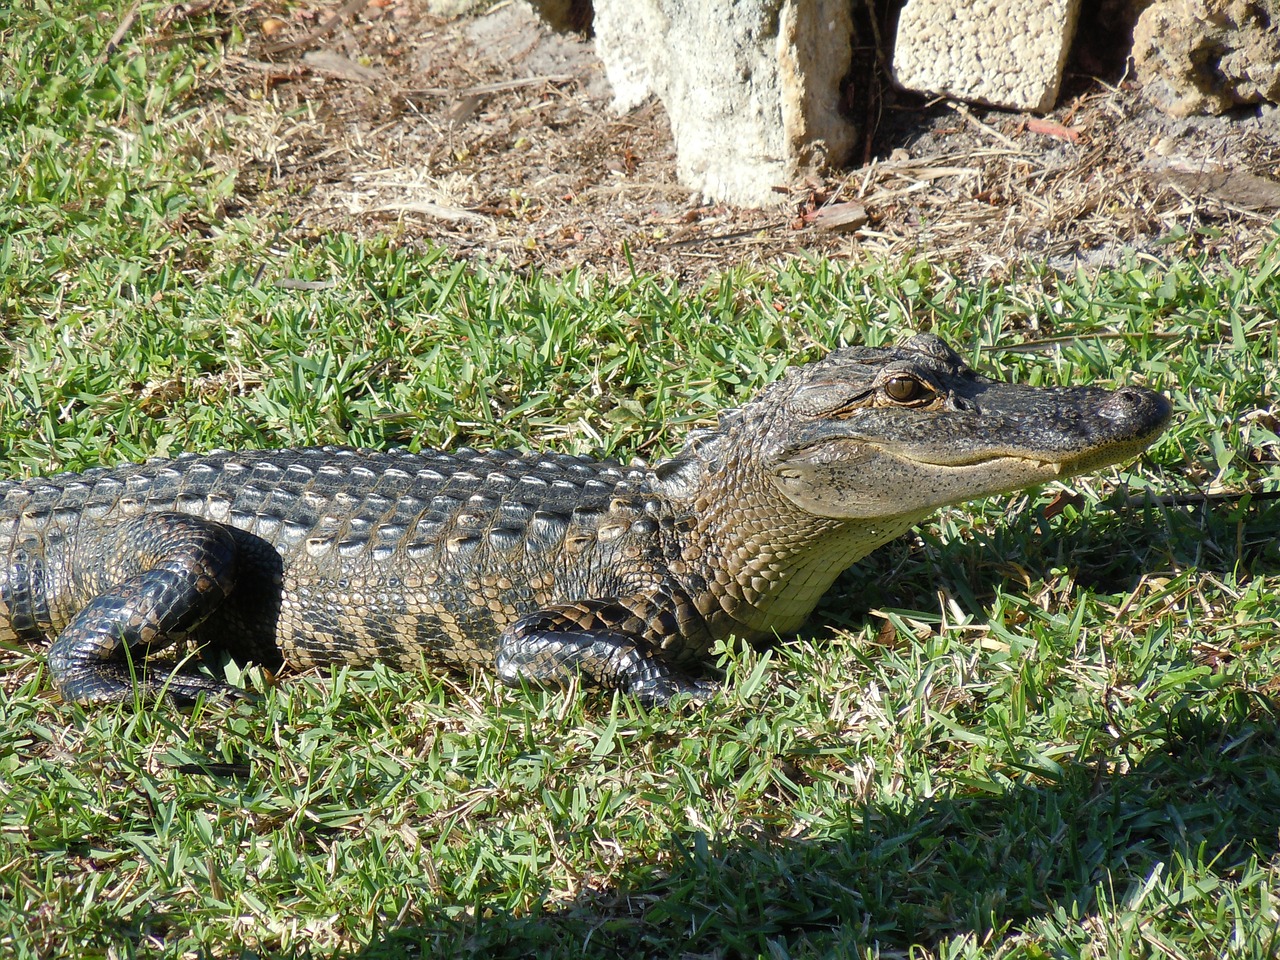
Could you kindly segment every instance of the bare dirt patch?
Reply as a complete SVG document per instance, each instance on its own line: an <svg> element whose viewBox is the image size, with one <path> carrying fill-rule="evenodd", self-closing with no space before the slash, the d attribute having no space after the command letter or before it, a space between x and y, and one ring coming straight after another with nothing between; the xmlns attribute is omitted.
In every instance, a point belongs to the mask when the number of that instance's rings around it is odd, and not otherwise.
<svg viewBox="0 0 1280 960"><path fill-rule="evenodd" d="M326 5L304 2L227 6L248 40L231 50L211 92L204 123L225 132L214 162L236 173L235 204L258 213L284 213L296 232L339 231L442 244L456 254L560 272L583 264L612 273L634 269L694 280L739 265L763 265L805 251L841 258L923 255L957 262L972 273L1000 273L1013 261L1029 257L1063 268L1119 261L1127 249L1146 253L1172 241L1214 249L1237 263L1267 243L1280 198L1280 119L1274 110L1248 111L1220 118L1171 121L1147 105L1129 80L1108 83L1077 73L1053 115L1036 118L924 100L889 89L874 69L874 45L861 51L870 68L853 79L850 105L869 133L856 166L779 190L784 203L772 210L740 210L704 201L676 183L671 135L662 107L652 102L623 117L610 113L610 91L588 39L550 32L522 3L507 0L480 16L447 21L424 13L416 0L362 0ZM172 31L195 7L174 6L157 28Z"/></svg>

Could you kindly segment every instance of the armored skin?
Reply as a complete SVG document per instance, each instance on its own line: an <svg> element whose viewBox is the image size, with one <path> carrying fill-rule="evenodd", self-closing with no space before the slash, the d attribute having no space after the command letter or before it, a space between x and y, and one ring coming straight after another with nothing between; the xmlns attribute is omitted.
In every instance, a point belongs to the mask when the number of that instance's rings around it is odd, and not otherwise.
<svg viewBox="0 0 1280 960"><path fill-rule="evenodd" d="M678 455L651 466L515 451L383 452L328 447L183 456L173 460L0 484L0 641L51 642L47 662L56 689L69 701L112 702L142 694L182 701L227 690L222 683L158 653L173 645L276 668L386 663L403 669L489 667L510 683L562 684L577 675L590 687L619 688L655 705L714 689L693 676L718 638L754 638L797 630L841 571L942 506L1099 468L1133 457L1160 435L1171 413L1167 399L1145 388L1031 388L983 378L937 337L921 334L897 348L846 348L791 371L740 408L722 411L716 429L692 432Z"/></svg>

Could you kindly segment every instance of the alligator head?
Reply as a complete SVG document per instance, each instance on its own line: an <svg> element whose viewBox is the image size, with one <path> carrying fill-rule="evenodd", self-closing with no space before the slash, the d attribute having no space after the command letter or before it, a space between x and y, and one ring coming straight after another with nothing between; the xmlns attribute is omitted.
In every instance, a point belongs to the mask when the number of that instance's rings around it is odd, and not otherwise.
<svg viewBox="0 0 1280 960"><path fill-rule="evenodd" d="M898 348L853 348L838 350L775 385L742 411L744 417L763 403L776 412L761 448L761 465L786 498L813 515L842 519L873 518L925 513L944 505L1014 490L1110 465L1136 456L1161 433L1171 414L1166 398L1145 388L1033 387L992 380L976 373L938 337L922 333Z"/></svg>
<svg viewBox="0 0 1280 960"><path fill-rule="evenodd" d="M688 503L705 550L719 556L719 611L703 612L730 622L727 629L749 636L795 630L842 570L942 506L1090 471L1137 455L1161 433L1171 414L1167 399L1144 388L1036 387L1004 383L977 374L938 337L920 334L897 348L846 348L794 370L740 408L722 413L718 429L694 432L679 455L654 467L654 480L670 499Z"/></svg>

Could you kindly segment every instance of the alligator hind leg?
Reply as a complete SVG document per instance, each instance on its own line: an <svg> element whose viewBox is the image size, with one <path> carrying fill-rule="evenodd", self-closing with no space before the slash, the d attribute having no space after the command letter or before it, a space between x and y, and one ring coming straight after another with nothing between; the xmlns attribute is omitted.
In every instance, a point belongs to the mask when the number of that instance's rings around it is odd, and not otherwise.
<svg viewBox="0 0 1280 960"><path fill-rule="evenodd" d="M66 625L48 651L48 663L53 682L64 699L85 703L117 702L134 696L134 679L143 682L143 696L191 702L199 693L225 693L228 687L192 671L159 671L148 668L147 657L192 633L217 607L235 585L236 547L231 532L221 525L181 513L156 513L130 519L104 535L100 553L77 558L81 593L93 597Z"/></svg>
<svg viewBox="0 0 1280 960"><path fill-rule="evenodd" d="M549 686L562 686L577 675L596 688L618 688L651 705L664 706L679 695L702 701L711 698L717 685L683 675L670 665L643 632L646 628L664 635L675 632L681 611L642 597L621 601L585 601L546 608L519 619L504 632L497 658L498 675L506 683L517 686L522 680Z"/></svg>

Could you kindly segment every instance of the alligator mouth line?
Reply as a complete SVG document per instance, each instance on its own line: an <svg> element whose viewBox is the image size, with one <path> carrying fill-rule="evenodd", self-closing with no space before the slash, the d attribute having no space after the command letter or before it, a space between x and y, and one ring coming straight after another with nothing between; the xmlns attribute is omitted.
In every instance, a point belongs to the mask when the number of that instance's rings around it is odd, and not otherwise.
<svg viewBox="0 0 1280 960"><path fill-rule="evenodd" d="M935 460L927 457L906 455L883 447L886 454L927 469L962 472L1000 465L1021 465L1035 472L1067 477L1091 469L1096 469L1129 459L1130 453L1141 450L1146 445L1140 441L1134 441L1132 446L1105 448L1058 458L1046 458L1010 453L994 453L963 460Z"/></svg>
<svg viewBox="0 0 1280 960"><path fill-rule="evenodd" d="M962 473L999 466L1021 466L1030 472L1051 474L1055 476L1071 475L1073 459L1054 460L1011 454L998 453L960 462L956 461L945 462L933 461L923 458L904 458L923 468L939 471L951 471Z"/></svg>
<svg viewBox="0 0 1280 960"><path fill-rule="evenodd" d="M1125 461L1141 452L1164 430L1167 419L1151 429L1126 439L1113 440L1077 450L1048 455L1010 450L993 449L949 456L935 452L912 450L903 445L872 442L866 445L882 451L886 455L927 468L942 470L949 469L961 470L994 465L1000 463L1017 463L1051 472L1057 476L1073 474Z"/></svg>

